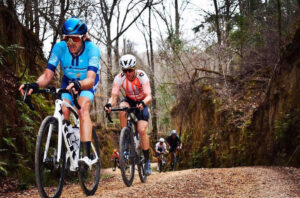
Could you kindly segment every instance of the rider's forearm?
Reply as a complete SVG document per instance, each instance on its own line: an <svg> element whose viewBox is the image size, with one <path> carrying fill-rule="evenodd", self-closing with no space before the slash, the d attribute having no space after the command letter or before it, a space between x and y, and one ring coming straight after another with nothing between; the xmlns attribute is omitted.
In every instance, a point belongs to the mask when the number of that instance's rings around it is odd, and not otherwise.
<svg viewBox="0 0 300 198"><path fill-rule="evenodd" d="M92 88L93 87L95 78L87 78L83 80L80 80L79 82L81 86L81 90L87 90Z"/></svg>
<svg viewBox="0 0 300 198"><path fill-rule="evenodd" d="M88 71L87 73L87 77L84 79L79 81L81 88L81 90L87 90L92 88L94 84L96 77L96 73L92 71Z"/></svg>
<svg viewBox="0 0 300 198"><path fill-rule="evenodd" d="M54 72L52 70L48 69L47 68L41 76L40 76L36 82L39 86L40 87L46 87L51 81L54 75Z"/></svg>
<svg viewBox="0 0 300 198"><path fill-rule="evenodd" d="M117 102L117 98L118 96L114 94L112 94L111 97L108 102L109 103L113 106L115 106Z"/></svg>
<svg viewBox="0 0 300 198"><path fill-rule="evenodd" d="M152 102L152 98L151 94L150 94L146 95L146 96L143 100L143 102L146 104L144 105L148 105Z"/></svg>

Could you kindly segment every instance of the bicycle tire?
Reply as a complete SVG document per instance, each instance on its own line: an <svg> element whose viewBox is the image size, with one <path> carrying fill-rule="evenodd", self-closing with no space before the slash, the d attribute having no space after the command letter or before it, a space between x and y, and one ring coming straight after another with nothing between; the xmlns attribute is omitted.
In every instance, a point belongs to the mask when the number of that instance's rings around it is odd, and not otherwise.
<svg viewBox="0 0 300 198"><path fill-rule="evenodd" d="M138 159L137 163L139 176L141 182L144 183L145 183L147 179L147 175L145 174L144 165L143 167L144 161L144 157L142 155L142 151L143 150L139 149L139 154L137 156L137 161Z"/></svg>
<svg viewBox="0 0 300 198"><path fill-rule="evenodd" d="M171 171L175 171L176 160L176 156L175 151L172 153L173 157L173 161L171 163Z"/></svg>
<svg viewBox="0 0 300 198"><path fill-rule="evenodd" d="M40 196L46 198L51 197L55 198L60 196L62 192L64 180L65 164L66 159L65 152L64 141L62 141L62 145L60 161L57 165L56 162L55 150L57 146L58 137L54 137L58 135L58 120L52 116L47 116L43 121L39 129L39 130L36 142L35 157L35 170L36 182L37 186ZM49 128L52 123L52 127L53 125L51 139L46 160L43 163L43 154L44 156L43 148L44 144L43 140L47 140L47 136L49 131ZM50 183L55 181L48 179L51 178L59 173L59 177L57 187L51 187L47 185L53 185ZM45 178L47 173L49 177L44 181L44 176ZM42 170L44 165L46 170ZM49 194L53 192L53 196Z"/></svg>
<svg viewBox="0 0 300 198"><path fill-rule="evenodd" d="M121 173L124 184L129 187L132 185L134 177L135 167L135 150L134 146L133 135L128 127L124 127L121 131L120 140L120 166ZM130 173L129 178L127 178L126 173L129 169Z"/></svg>
<svg viewBox="0 0 300 198"><path fill-rule="evenodd" d="M163 169L162 165L162 161L160 160L159 164L158 162L159 173L163 172L162 171L162 167Z"/></svg>
<svg viewBox="0 0 300 198"><path fill-rule="evenodd" d="M92 141L95 149L98 156L99 161L95 163L92 167L87 170L83 167L79 167L78 175L81 188L83 191L87 196L94 195L98 187L100 179L100 171L101 167L100 158L100 148L98 138L96 132L93 127L92 132ZM96 177L92 180L92 185L90 185L91 183L86 181L86 178L92 176ZM91 155L95 152L91 151ZM95 156L92 156L92 160L93 158ZM94 170L96 172L91 172Z"/></svg>

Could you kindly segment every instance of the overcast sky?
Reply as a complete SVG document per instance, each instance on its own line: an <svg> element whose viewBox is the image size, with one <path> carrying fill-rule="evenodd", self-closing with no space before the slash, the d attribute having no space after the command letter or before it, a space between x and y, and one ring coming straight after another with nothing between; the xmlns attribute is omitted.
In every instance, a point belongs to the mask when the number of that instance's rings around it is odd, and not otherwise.
<svg viewBox="0 0 300 198"><path fill-rule="evenodd" d="M184 39L192 38L196 36L195 35L192 30L192 28L199 24L202 19L200 15L201 9L206 10L213 10L213 0L189 0L190 3L181 16L180 27ZM122 41L124 37L130 40L135 44L134 48L140 53L146 52L145 46L145 42L142 33L138 29L134 23L123 35L120 40L122 46ZM166 31L164 23L159 19L157 23L153 16L152 19L154 45L154 48L157 49L157 42L159 38L159 34L160 30L166 37ZM50 43L53 38L49 38L44 44L43 50L47 58L50 51L51 46ZM143 19L148 21L148 9L143 14ZM103 44L99 44L102 53L105 52L105 48L106 48ZM163 0L167 4L169 2L173 3L173 0ZM173 24L174 22L174 7L172 11ZM181 3L181 1L178 2Z"/></svg>
<svg viewBox="0 0 300 198"><path fill-rule="evenodd" d="M195 36L192 30L192 28L198 25L203 18L200 15L200 10L202 9L207 11L213 9L213 0L190 0L190 3L183 13L182 17L181 15L180 28L182 34L185 39L192 38ZM127 32L124 33L124 37L134 42L135 46L135 48L138 52L142 52L145 51L145 42L143 37L141 33L137 28L135 24L129 28ZM153 36L156 41L159 37L159 30L163 32L161 33L166 33L165 24L161 21L159 21L159 28L156 21L152 16L152 23L154 35ZM145 18L146 18L148 14L147 10L145 14L144 12ZM157 46L157 42L154 42L155 48L156 50ZM166 3L168 1L173 2L173 0L165 0ZM101 50L104 46L100 46ZM173 19L174 21L174 15L173 17L172 15ZM174 14L174 9L173 12L172 14Z"/></svg>

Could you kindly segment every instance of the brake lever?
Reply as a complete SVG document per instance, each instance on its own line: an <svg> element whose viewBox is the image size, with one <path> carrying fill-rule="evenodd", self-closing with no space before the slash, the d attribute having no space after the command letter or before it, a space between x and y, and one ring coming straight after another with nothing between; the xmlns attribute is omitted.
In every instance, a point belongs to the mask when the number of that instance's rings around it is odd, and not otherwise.
<svg viewBox="0 0 300 198"><path fill-rule="evenodd" d="M34 110L34 108L31 102L31 95L28 95L28 92L30 89L27 85L26 83L25 86L23 89L25 88L25 94L24 92L23 102L28 105L28 107L32 110Z"/></svg>
<svg viewBox="0 0 300 198"><path fill-rule="evenodd" d="M25 92L23 98L23 102L25 102L27 97L27 94L29 89L27 88L26 87Z"/></svg>
<svg viewBox="0 0 300 198"><path fill-rule="evenodd" d="M109 121L110 123L114 123L113 122L109 113L107 111L106 113L106 117Z"/></svg>
<svg viewBox="0 0 300 198"><path fill-rule="evenodd" d="M31 110L34 110L34 108L31 102L31 96L29 96L31 95L27 96L24 102L25 103L28 105Z"/></svg>
<svg viewBox="0 0 300 198"><path fill-rule="evenodd" d="M78 103L77 99L77 95L74 95L73 91L71 89L70 92L72 98L74 102L74 104L79 111L81 108L81 107Z"/></svg>

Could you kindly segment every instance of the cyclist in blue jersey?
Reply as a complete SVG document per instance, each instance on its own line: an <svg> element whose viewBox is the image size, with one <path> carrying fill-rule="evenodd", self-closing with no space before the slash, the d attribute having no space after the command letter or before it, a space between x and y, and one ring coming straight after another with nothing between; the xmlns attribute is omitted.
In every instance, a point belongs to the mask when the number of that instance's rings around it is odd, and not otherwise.
<svg viewBox="0 0 300 198"><path fill-rule="evenodd" d="M99 82L100 58L100 51L98 47L87 38L87 24L79 18L73 17L65 21L62 30L63 40L55 44L53 48L46 68L44 72L35 83L31 83L30 86L29 95L33 92L39 89L39 87L46 87L50 82L54 76L56 69L59 63L64 74L62 78L61 88L73 89L74 93L79 95L78 102L81 107L82 108L78 111L80 120L80 133L81 143L84 149L84 158L79 159L79 163L89 165L91 164L90 155L92 135L92 124L89 111ZM73 105L71 95L67 93L63 93L61 98ZM64 119L69 120L70 112L65 106L63 110ZM19 91L24 95L23 85L21 85Z"/></svg>

